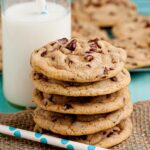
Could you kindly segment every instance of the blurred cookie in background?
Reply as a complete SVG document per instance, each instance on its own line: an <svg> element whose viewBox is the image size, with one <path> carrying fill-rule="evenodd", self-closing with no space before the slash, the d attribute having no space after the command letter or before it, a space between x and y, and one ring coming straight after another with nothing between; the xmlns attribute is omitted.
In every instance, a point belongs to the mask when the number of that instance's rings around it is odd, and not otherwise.
<svg viewBox="0 0 150 150"><path fill-rule="evenodd" d="M138 16L134 21L126 22L124 22L120 23L113 27L112 31L116 39L117 38L121 39L124 38L130 38L134 40L134 41L139 43L145 46L150 46L150 17L148 16Z"/></svg>
<svg viewBox="0 0 150 150"><path fill-rule="evenodd" d="M127 59L126 66L128 70L129 68L129 70L143 67L150 66L150 48L146 45L144 43L135 41L135 39L131 38L124 38L120 39L115 39L110 41L112 44L118 47L125 49L127 52Z"/></svg>
<svg viewBox="0 0 150 150"><path fill-rule="evenodd" d="M74 37L81 38L79 37L87 39L93 39L97 37L107 41L109 38L105 30L103 30L99 28L90 22L88 21L76 19L78 18L74 15L72 18L72 30L73 28L72 36Z"/></svg>
<svg viewBox="0 0 150 150"><path fill-rule="evenodd" d="M81 1L79 0L75 0L73 4L73 13L80 12L81 15L82 13L82 19L89 18L87 19L91 21L95 24L100 27L111 27L115 25L119 22L122 22L122 20L133 20L137 15L137 11L136 7L131 1L125 0L105 0L100 1L90 0L85 0ZM78 17L81 18L80 14ZM84 18L83 16L84 13Z"/></svg>

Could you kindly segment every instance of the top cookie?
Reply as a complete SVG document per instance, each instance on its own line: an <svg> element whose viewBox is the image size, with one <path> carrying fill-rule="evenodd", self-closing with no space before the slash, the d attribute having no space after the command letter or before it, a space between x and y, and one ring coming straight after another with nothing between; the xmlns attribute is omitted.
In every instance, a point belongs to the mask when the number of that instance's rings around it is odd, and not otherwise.
<svg viewBox="0 0 150 150"><path fill-rule="evenodd" d="M54 42L51 42L40 49L37 50L32 53L31 60L31 64L35 71L36 71L43 74L48 77L51 78L64 81L79 82L83 83L84 82L92 82L99 81L105 79L110 78L118 74L123 68L125 64L126 58L126 53L123 49L119 48L117 48L107 42L98 39L86 40L79 39L73 38L69 40L65 38L64 38Z"/></svg>

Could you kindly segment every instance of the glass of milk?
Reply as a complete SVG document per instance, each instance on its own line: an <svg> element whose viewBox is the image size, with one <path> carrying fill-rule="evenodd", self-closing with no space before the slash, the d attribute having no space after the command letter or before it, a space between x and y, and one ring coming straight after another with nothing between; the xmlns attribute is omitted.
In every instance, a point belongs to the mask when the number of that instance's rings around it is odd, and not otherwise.
<svg viewBox="0 0 150 150"><path fill-rule="evenodd" d="M70 0L2 0L2 12L3 40L3 86L4 94L7 100L13 104L20 106L29 107L34 106L31 99L33 86L30 78L31 67L30 66L30 56L33 50L37 49L51 41L61 38L65 37L70 38L71 34L71 19L70 4Z"/></svg>

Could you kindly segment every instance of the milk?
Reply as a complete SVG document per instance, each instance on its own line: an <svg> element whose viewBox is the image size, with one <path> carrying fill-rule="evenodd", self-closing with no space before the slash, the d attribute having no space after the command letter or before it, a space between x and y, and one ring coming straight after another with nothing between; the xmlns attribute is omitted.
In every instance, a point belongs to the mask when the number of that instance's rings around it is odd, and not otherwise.
<svg viewBox="0 0 150 150"><path fill-rule="evenodd" d="M3 82L4 80L3 86L4 92L6 99L12 103L17 105L29 107L34 105L31 100L32 91L33 87L29 75L31 71L30 62L30 56L32 51L46 44L51 41L64 37L70 38L71 32L71 22L70 18L71 18L70 12L62 6L58 4L48 2L47 5L48 10L48 14L44 15L37 12L37 8L35 2L28 2L26 3L16 4L8 8L2 16L3 28Z"/></svg>

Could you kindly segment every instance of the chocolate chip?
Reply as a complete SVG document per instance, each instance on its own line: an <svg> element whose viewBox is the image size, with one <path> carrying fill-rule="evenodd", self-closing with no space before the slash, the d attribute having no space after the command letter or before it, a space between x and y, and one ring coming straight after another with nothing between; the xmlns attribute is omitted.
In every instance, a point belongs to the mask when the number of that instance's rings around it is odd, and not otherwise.
<svg viewBox="0 0 150 150"><path fill-rule="evenodd" d="M34 79L37 80L41 80L41 79L45 81L46 83L48 80L48 78L42 74L40 73L34 73Z"/></svg>
<svg viewBox="0 0 150 150"><path fill-rule="evenodd" d="M97 52L103 54L105 53L101 50L99 51Z"/></svg>
<svg viewBox="0 0 150 150"><path fill-rule="evenodd" d="M117 82L118 81L117 77L113 77L109 79L112 81Z"/></svg>
<svg viewBox="0 0 150 150"><path fill-rule="evenodd" d="M100 37L101 40L105 40L105 38L104 37Z"/></svg>
<svg viewBox="0 0 150 150"><path fill-rule="evenodd" d="M97 3L96 3L92 4L96 7L100 7L102 5Z"/></svg>
<svg viewBox="0 0 150 150"><path fill-rule="evenodd" d="M74 51L76 48L77 44L77 40L75 39L73 40L69 43L67 44L66 48L72 51Z"/></svg>
<svg viewBox="0 0 150 150"><path fill-rule="evenodd" d="M68 60L68 65L74 64L73 63L73 61L69 59Z"/></svg>
<svg viewBox="0 0 150 150"><path fill-rule="evenodd" d="M123 101L125 104L126 99L127 98L123 97Z"/></svg>
<svg viewBox="0 0 150 150"><path fill-rule="evenodd" d="M39 73L37 73L38 79L43 79L44 78L43 74Z"/></svg>
<svg viewBox="0 0 150 150"><path fill-rule="evenodd" d="M39 80L43 79L42 80L46 82L48 81L48 78L42 74L41 73L37 73L37 79Z"/></svg>
<svg viewBox="0 0 150 150"><path fill-rule="evenodd" d="M113 134L112 130L108 135L107 133L107 137L111 137Z"/></svg>
<svg viewBox="0 0 150 150"><path fill-rule="evenodd" d="M113 1L111 0L107 0L106 3L107 5L109 3L113 3Z"/></svg>
<svg viewBox="0 0 150 150"><path fill-rule="evenodd" d="M107 77L108 76L103 76L102 79L106 79Z"/></svg>
<svg viewBox="0 0 150 150"><path fill-rule="evenodd" d="M108 74L109 69L106 67L104 69L104 74Z"/></svg>
<svg viewBox="0 0 150 150"><path fill-rule="evenodd" d="M89 47L90 45L90 49L93 49L95 52L97 48L97 45L94 43L90 43Z"/></svg>
<svg viewBox="0 0 150 150"><path fill-rule="evenodd" d="M71 104L65 104L64 107L65 110L72 109L73 108Z"/></svg>
<svg viewBox="0 0 150 150"><path fill-rule="evenodd" d="M33 75L36 80L42 79L43 78L43 74L40 73L36 73L36 71Z"/></svg>
<svg viewBox="0 0 150 150"><path fill-rule="evenodd" d="M89 51L84 52L86 53L91 53L96 51L96 48L90 48Z"/></svg>
<svg viewBox="0 0 150 150"><path fill-rule="evenodd" d="M145 48L143 46L136 42L134 42L134 45L138 48Z"/></svg>
<svg viewBox="0 0 150 150"><path fill-rule="evenodd" d="M112 59L112 63L114 64L118 62L114 59Z"/></svg>
<svg viewBox="0 0 150 150"><path fill-rule="evenodd" d="M137 22L138 20L138 18L136 18L132 20L134 21L132 22Z"/></svg>
<svg viewBox="0 0 150 150"><path fill-rule="evenodd" d="M46 50L41 53L41 57L43 57L47 55L47 50Z"/></svg>
<svg viewBox="0 0 150 150"><path fill-rule="evenodd" d="M108 13L112 16L114 16L116 14L113 12Z"/></svg>
<svg viewBox="0 0 150 150"><path fill-rule="evenodd" d="M91 68L91 65L89 64L85 65L90 68Z"/></svg>
<svg viewBox="0 0 150 150"><path fill-rule="evenodd" d="M97 38L93 39L92 39L87 42L91 43L94 42L94 43L100 40Z"/></svg>
<svg viewBox="0 0 150 150"><path fill-rule="evenodd" d="M36 50L35 53L38 53L39 51L40 50Z"/></svg>
<svg viewBox="0 0 150 150"><path fill-rule="evenodd" d="M104 130L102 134L105 135L106 134L106 130L105 132Z"/></svg>
<svg viewBox="0 0 150 150"><path fill-rule="evenodd" d="M53 46L57 43L55 42L50 43L51 46ZM46 47L45 46L45 48L46 48Z"/></svg>
<svg viewBox="0 0 150 150"><path fill-rule="evenodd" d="M37 75L36 71L33 75L35 77Z"/></svg>
<svg viewBox="0 0 150 150"><path fill-rule="evenodd" d="M145 22L145 28L150 28L150 22Z"/></svg>
<svg viewBox="0 0 150 150"><path fill-rule="evenodd" d="M61 38L63 39L59 39L58 42L62 44L66 44L68 41L68 39L66 38Z"/></svg>
<svg viewBox="0 0 150 150"><path fill-rule="evenodd" d="M53 57L52 55L51 60L54 61L55 59L54 55Z"/></svg>
<svg viewBox="0 0 150 150"><path fill-rule="evenodd" d="M130 58L134 58L134 56L129 55L126 57Z"/></svg>
<svg viewBox="0 0 150 150"><path fill-rule="evenodd" d="M110 67L109 70L114 70L114 68Z"/></svg>
<svg viewBox="0 0 150 150"><path fill-rule="evenodd" d="M137 66L139 64L135 63L132 63L132 65Z"/></svg>
<svg viewBox="0 0 150 150"><path fill-rule="evenodd" d="M96 47L101 48L101 47L98 43L99 39L97 38L93 39L88 41L90 44L91 49L92 47L91 46L94 45L92 46L96 45ZM92 43L93 44L91 44L91 43Z"/></svg>
<svg viewBox="0 0 150 150"><path fill-rule="evenodd" d="M136 6L132 5L130 8L133 10L136 10Z"/></svg>
<svg viewBox="0 0 150 150"><path fill-rule="evenodd" d="M92 61L94 58L92 55L88 55L83 58L87 61Z"/></svg>
<svg viewBox="0 0 150 150"><path fill-rule="evenodd" d="M65 63L69 64L67 65L69 66L74 63L73 61L68 58L65 59Z"/></svg>
<svg viewBox="0 0 150 150"><path fill-rule="evenodd" d="M95 7L100 7L101 5L101 1L97 0L92 0L92 5Z"/></svg>
<svg viewBox="0 0 150 150"><path fill-rule="evenodd" d="M133 38L132 37L128 37L128 40L132 40Z"/></svg>
<svg viewBox="0 0 150 150"><path fill-rule="evenodd" d="M98 74L95 78L99 78Z"/></svg>
<svg viewBox="0 0 150 150"><path fill-rule="evenodd" d="M126 75L126 71L125 73L123 69L122 72L125 76Z"/></svg>
<svg viewBox="0 0 150 150"><path fill-rule="evenodd" d="M58 121L56 120L59 119L60 115L59 117L59 114L54 114L52 113L51 117L51 121L54 122Z"/></svg>

